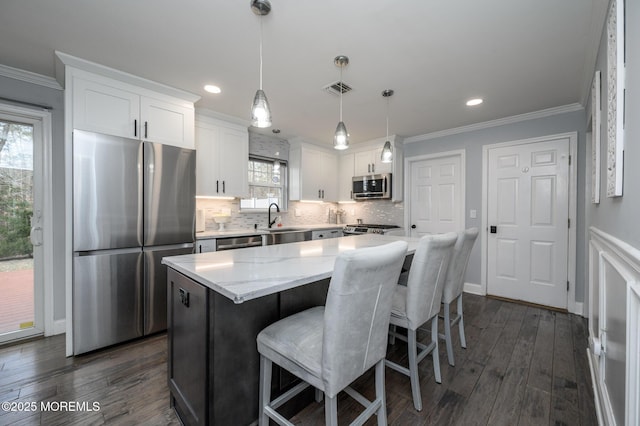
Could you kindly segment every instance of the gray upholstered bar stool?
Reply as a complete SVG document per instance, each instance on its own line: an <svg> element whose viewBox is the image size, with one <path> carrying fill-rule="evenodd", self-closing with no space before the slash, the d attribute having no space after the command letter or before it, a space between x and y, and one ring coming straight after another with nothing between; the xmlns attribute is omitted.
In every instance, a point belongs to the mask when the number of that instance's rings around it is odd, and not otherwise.
<svg viewBox="0 0 640 426"><path fill-rule="evenodd" d="M459 327L459 332L461 347L466 348L466 340L464 330L464 326L462 296L464 288L464 280L471 250L478 236L478 229L474 227L460 232L453 250L452 258L450 262L444 286L442 298L444 313L444 329L445 333L439 337L444 337L448 356L448 361L451 366L455 365L452 342L451 327L457 323ZM455 300L457 304L456 315L452 320L451 315L450 306Z"/></svg>
<svg viewBox="0 0 640 426"><path fill-rule="evenodd" d="M257 344L260 355L260 393L259 424L267 426L270 418L282 425L292 425L275 409L310 385L325 393L325 424L337 425L337 394L344 390L357 401L365 406L365 410L352 424L361 424L373 414L377 414L378 425L386 425L386 405L384 383L384 359L386 352L390 312L393 295L407 249L407 243L402 240L385 245L343 252L337 257L327 296L326 307L315 307L285 318L265 328L257 335ZM271 402L270 394L272 367L273 362L291 372L304 381ZM376 398L372 403L348 386L375 364Z"/></svg>
<svg viewBox="0 0 640 426"><path fill-rule="evenodd" d="M438 348L438 315L444 282L453 247L457 237L454 232L445 234L422 236L413 258L407 280L407 285L400 285L396 286L390 320L392 327L391 336L408 342L409 369L388 360L385 361L387 366L410 377L414 406L419 412L422 408L418 371L418 363L430 353L432 354L436 382L441 383L441 379ZM431 341L427 346L417 342L416 334L418 328L431 320ZM396 327L407 328L407 336L400 335L395 332ZM419 347L421 352L416 352Z"/></svg>

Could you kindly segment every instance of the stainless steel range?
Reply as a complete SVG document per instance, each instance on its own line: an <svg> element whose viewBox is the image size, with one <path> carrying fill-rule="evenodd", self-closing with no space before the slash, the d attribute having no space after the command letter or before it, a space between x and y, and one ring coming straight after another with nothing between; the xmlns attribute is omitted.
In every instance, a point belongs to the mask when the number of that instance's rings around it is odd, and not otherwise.
<svg viewBox="0 0 640 426"><path fill-rule="evenodd" d="M343 230L344 236L351 235L368 234L366 233L374 234L397 235L404 235L404 230L400 227L396 225L365 224L358 224L354 225L347 225Z"/></svg>

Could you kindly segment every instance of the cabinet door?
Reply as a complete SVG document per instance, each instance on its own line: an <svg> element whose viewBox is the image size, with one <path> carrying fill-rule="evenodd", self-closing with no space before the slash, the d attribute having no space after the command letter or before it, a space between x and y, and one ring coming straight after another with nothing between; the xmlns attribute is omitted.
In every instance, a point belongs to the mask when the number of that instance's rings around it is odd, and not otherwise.
<svg viewBox="0 0 640 426"><path fill-rule="evenodd" d="M372 152L373 157L374 171L376 174L385 173L391 173L392 169L393 163L384 163L381 161L381 157L383 146L382 146Z"/></svg>
<svg viewBox="0 0 640 426"><path fill-rule="evenodd" d="M220 176L219 177L221 181L220 186L221 196L226 196L243 197L248 195L248 132L225 127L221 127L219 133L219 151L218 155Z"/></svg>
<svg viewBox="0 0 640 426"><path fill-rule="evenodd" d="M348 201L352 200L352 179L354 175L354 153L342 155L339 159L338 188L338 201Z"/></svg>
<svg viewBox="0 0 640 426"><path fill-rule="evenodd" d="M337 158L335 154L323 152L321 156L321 173L319 174L320 182L320 188L322 191L322 200L324 201L333 202L338 201L338 188L337 184L338 168Z"/></svg>
<svg viewBox="0 0 640 426"><path fill-rule="evenodd" d="M302 147L301 157L300 180L301 195L300 199L305 200L321 200L321 194L322 184L325 178L328 174L323 170L323 151L313 149L306 147Z"/></svg>
<svg viewBox="0 0 640 426"><path fill-rule="evenodd" d="M354 152L354 170L355 176L360 176L369 174L373 173L372 168L372 153L369 149L369 151Z"/></svg>
<svg viewBox="0 0 640 426"><path fill-rule="evenodd" d="M195 128L196 150L196 196L218 196L218 190L220 189L219 174L219 164L218 147L220 138L219 135L219 128L207 126L208 127L198 126Z"/></svg>
<svg viewBox="0 0 640 426"><path fill-rule="evenodd" d="M139 122L140 96L134 93L91 81L75 78L73 84L73 128L123 137L134 138L139 138Z"/></svg>
<svg viewBox="0 0 640 426"><path fill-rule="evenodd" d="M168 267L167 272L168 300L168 373L171 404L179 414L184 424L201 425L207 424L207 408L209 403L207 381L207 365L209 350L208 343L208 310L207 289L172 269Z"/></svg>
<svg viewBox="0 0 640 426"><path fill-rule="evenodd" d="M185 148L194 149L195 145L194 140L194 110L180 105L146 97L141 98L140 112L141 122L140 127L141 139L153 142L177 146Z"/></svg>

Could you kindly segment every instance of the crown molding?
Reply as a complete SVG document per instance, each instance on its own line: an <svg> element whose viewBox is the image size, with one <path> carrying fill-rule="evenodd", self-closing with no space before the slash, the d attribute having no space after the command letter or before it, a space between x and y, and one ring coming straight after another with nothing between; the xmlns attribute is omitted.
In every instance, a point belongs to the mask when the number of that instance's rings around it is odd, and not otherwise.
<svg viewBox="0 0 640 426"><path fill-rule="evenodd" d="M58 90L62 90L62 86L54 78L24 70L0 64L0 76L2 76L38 85Z"/></svg>
<svg viewBox="0 0 640 426"><path fill-rule="evenodd" d="M566 113L579 111L585 109L582 105L575 103L568 105L546 109L529 113L522 114L503 118L474 124L415 136L408 137L404 139L404 144L418 142L463 133L516 123L519 122L542 118Z"/></svg>
<svg viewBox="0 0 640 426"><path fill-rule="evenodd" d="M225 122L234 124L248 128L250 127L250 121L233 116L225 114L207 108L195 107L195 116L196 120L197 120L203 117L207 118L211 118Z"/></svg>
<svg viewBox="0 0 640 426"><path fill-rule="evenodd" d="M63 67L70 67L109 78L138 87L157 92L193 103L197 102L201 97L195 94L144 78L122 71L111 68L101 64L96 63L64 53L65 52L55 51L56 58L65 66L57 68L57 72L64 72ZM61 74L60 79L64 81Z"/></svg>

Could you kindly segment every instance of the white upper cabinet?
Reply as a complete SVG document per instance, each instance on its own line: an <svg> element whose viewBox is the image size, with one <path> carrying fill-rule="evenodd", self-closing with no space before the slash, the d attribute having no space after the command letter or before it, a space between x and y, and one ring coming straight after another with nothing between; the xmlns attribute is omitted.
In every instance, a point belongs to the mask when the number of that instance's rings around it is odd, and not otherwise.
<svg viewBox="0 0 640 426"><path fill-rule="evenodd" d="M301 143L293 146L290 151L289 165L290 171L290 199L295 200L325 201L334 202L338 200L337 181L338 168L336 155L321 148L306 144Z"/></svg>
<svg viewBox="0 0 640 426"><path fill-rule="evenodd" d="M73 128L123 137L139 138L140 96L134 93L119 89L92 81L76 78L73 85Z"/></svg>
<svg viewBox="0 0 640 426"><path fill-rule="evenodd" d="M194 110L193 105L177 99L173 102L158 94L160 99L142 95L130 90L124 90L123 85L116 81L110 81L104 78L99 78L100 82L77 77L73 82L73 128L130 138L194 149Z"/></svg>
<svg viewBox="0 0 640 426"><path fill-rule="evenodd" d="M393 151L393 161L390 163L381 163L381 155L385 140L385 138L364 142L354 147L352 153L342 153L340 160L340 177L339 184L340 196L339 201L345 201L350 200L351 183L351 177L358 176L373 174L392 173L392 201L402 201L403 197L403 165L404 159L402 141L403 140L394 135L389 138L391 142ZM350 161L352 165L352 176L348 177Z"/></svg>
<svg viewBox="0 0 640 426"><path fill-rule="evenodd" d="M248 193L248 129L231 123L226 123L219 120L206 118L199 118L195 126L196 154L196 196L223 197L246 197Z"/></svg>
<svg viewBox="0 0 640 426"><path fill-rule="evenodd" d="M77 129L194 149L195 145L194 134L194 104L200 97L196 95L60 52L56 52L57 63L56 72L59 81L64 81L65 93L65 111L70 138L72 129Z"/></svg>
<svg viewBox="0 0 640 426"><path fill-rule="evenodd" d="M339 159L338 186L338 201L352 201L352 179L355 175L354 170L354 153L348 153L340 156Z"/></svg>
<svg viewBox="0 0 640 426"><path fill-rule="evenodd" d="M381 163L381 157L382 147L361 151L355 153L354 172L356 176L371 174L390 173L392 172L392 163Z"/></svg>
<svg viewBox="0 0 640 426"><path fill-rule="evenodd" d="M145 97L141 97L140 114L140 133L143 140L188 148L194 148L194 109L178 104L171 103L152 98Z"/></svg>

